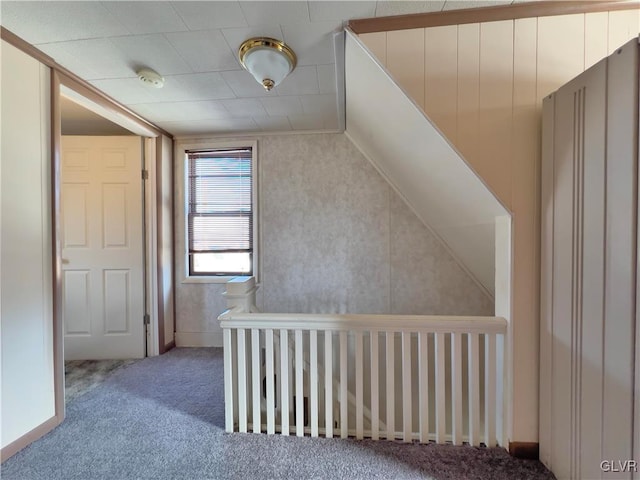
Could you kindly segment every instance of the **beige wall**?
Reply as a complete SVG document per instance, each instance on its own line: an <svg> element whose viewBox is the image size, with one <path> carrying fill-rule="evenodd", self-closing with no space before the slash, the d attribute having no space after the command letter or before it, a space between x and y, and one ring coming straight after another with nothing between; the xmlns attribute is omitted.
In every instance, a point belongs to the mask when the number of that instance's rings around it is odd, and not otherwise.
<svg viewBox="0 0 640 480"><path fill-rule="evenodd" d="M53 333L51 192L50 151L50 69L2 40L1 47L2 94L1 115L2 120L1 139L1 238L0 242L1 300L0 304L2 365L1 374L1 443L4 448L55 416Z"/></svg>
<svg viewBox="0 0 640 480"><path fill-rule="evenodd" d="M488 315L493 313L492 301L462 269L344 134L340 134L258 136L259 208L261 215L260 262L258 306L267 312L319 312ZM221 344L221 331L216 317L226 308L222 294L225 285L182 283L178 271L177 286L177 344ZM176 230L177 255L184 251L183 227ZM178 195L176 209L183 207Z"/></svg>
<svg viewBox="0 0 640 480"><path fill-rule="evenodd" d="M558 16L365 34L359 36L406 91L425 111L505 204L513 213L514 240L513 331L513 441L538 441L539 239L540 112L542 98L638 34L640 29L640 10L622 11Z"/></svg>

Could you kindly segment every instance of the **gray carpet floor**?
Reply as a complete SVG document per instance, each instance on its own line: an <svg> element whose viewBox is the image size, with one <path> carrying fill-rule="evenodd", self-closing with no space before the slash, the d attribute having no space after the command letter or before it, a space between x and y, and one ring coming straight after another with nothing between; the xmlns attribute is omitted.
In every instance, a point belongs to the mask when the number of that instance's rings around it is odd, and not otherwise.
<svg viewBox="0 0 640 480"><path fill-rule="evenodd" d="M163 356L144 359L116 370L102 383L68 404L65 423L6 461L1 468L1 478L26 480L161 479L355 479L554 479L553 475L539 462L514 459L501 449L474 448L469 446L427 445L333 439L284 437L277 435L224 433L222 348L173 349Z"/></svg>
<svg viewBox="0 0 640 480"><path fill-rule="evenodd" d="M67 404L97 386L108 378L113 372L122 367L135 362L137 360L129 359L127 360L79 360L65 361L65 401Z"/></svg>

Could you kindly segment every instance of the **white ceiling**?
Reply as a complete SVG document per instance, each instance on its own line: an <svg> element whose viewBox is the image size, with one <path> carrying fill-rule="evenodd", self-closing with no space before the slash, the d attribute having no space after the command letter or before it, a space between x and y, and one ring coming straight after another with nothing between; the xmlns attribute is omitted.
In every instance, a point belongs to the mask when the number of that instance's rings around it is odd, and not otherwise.
<svg viewBox="0 0 640 480"><path fill-rule="evenodd" d="M512 0L494 1L310 1L285 2L265 1L172 1L124 1L106 2L90 1L0 2L0 24L52 57L59 63L142 116L175 135L251 131L333 130L339 128L336 94L336 74L332 32L339 31L349 19L487 6L512 3ZM275 91L268 93L239 65L236 52L243 40L254 36L269 36L284 40L298 55L298 67ZM165 77L165 88L155 89L141 84L134 73L142 66L150 67Z"/></svg>

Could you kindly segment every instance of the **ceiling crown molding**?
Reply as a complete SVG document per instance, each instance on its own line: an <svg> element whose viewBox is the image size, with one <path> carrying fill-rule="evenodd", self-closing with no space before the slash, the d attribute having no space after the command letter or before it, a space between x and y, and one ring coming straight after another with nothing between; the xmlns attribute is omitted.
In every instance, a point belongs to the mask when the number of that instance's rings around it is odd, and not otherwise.
<svg viewBox="0 0 640 480"><path fill-rule="evenodd" d="M358 34L440 26L455 25L527 18L622 10L640 9L640 3L636 0L610 0L608 1L545 1L531 2L508 5L465 9L426 13L351 20L348 25L353 32Z"/></svg>

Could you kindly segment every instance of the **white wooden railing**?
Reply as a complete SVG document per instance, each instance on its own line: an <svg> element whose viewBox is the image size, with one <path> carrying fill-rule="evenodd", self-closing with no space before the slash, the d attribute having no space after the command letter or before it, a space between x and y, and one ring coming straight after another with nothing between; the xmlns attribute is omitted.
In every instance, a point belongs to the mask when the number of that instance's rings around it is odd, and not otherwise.
<svg viewBox="0 0 640 480"><path fill-rule="evenodd" d="M225 421L227 431L274 433L333 437L333 436L427 442L431 440L438 443L504 445L504 380L506 320L496 317L463 317L408 315L336 315L258 313L254 303L255 284L252 277L241 277L227 284L227 300L230 308L219 317L224 336Z"/></svg>

